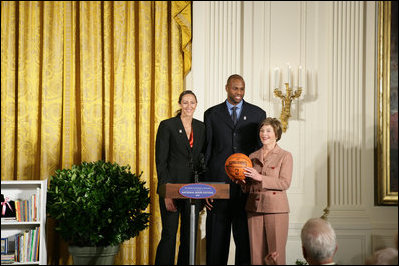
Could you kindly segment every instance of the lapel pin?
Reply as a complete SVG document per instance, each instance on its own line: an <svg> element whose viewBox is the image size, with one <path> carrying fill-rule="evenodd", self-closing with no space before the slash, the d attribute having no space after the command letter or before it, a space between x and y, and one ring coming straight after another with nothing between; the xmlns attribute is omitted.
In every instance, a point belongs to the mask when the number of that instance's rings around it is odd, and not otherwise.
<svg viewBox="0 0 399 266"><path fill-rule="evenodd" d="M246 120L246 116L244 116L243 119Z"/></svg>
<svg viewBox="0 0 399 266"><path fill-rule="evenodd" d="M179 129L179 133L182 133L182 131L183 130Z"/></svg>

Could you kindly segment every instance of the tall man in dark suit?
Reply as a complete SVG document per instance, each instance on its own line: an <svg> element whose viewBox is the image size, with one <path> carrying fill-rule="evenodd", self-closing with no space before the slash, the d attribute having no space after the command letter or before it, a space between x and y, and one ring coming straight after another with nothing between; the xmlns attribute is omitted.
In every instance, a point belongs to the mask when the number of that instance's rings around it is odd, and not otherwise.
<svg viewBox="0 0 399 266"><path fill-rule="evenodd" d="M249 245L249 239L246 213L244 208L247 194L243 194L239 185L231 181L225 172L224 167L226 159L233 153L243 153L248 155L258 149L262 146L258 133L258 126L266 117L266 112L260 108L244 101L243 99L245 92L245 83L243 79L240 75L234 74L229 77L225 87L227 94L227 101L212 107L207 110L204 115L204 120L206 128L207 141L206 160L208 170L207 177L207 182L222 182L230 184L230 199L206 200L207 213L206 226L206 260L208 265L214 265L218 264L227 265L229 249L231 229L233 230L233 235L236 247L235 265L251 264Z"/></svg>

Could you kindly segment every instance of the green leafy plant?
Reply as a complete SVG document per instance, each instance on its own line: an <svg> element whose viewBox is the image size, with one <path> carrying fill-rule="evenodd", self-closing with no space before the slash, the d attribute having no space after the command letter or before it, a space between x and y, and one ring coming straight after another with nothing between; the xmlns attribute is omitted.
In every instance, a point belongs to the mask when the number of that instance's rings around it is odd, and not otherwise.
<svg viewBox="0 0 399 266"><path fill-rule="evenodd" d="M295 265L308 265L307 262L299 259L297 259L295 263Z"/></svg>
<svg viewBox="0 0 399 266"><path fill-rule="evenodd" d="M117 245L137 235L148 226L149 214L144 212L150 201L148 188L144 186L145 182L140 180L142 173L138 176L130 171L130 166L121 166L116 163L99 161L95 162L84 162L69 169L56 170L55 174L51 177L50 185L47 195L47 213L58 222L55 229L63 239L73 246L100 246Z"/></svg>

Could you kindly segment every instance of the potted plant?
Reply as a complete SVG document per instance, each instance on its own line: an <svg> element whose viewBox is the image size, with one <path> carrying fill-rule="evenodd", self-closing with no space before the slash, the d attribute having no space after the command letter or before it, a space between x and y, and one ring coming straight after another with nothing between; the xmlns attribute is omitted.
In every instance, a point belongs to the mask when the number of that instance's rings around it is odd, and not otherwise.
<svg viewBox="0 0 399 266"><path fill-rule="evenodd" d="M148 188L144 186L145 182L140 180L142 173L138 176L130 171L130 166L121 166L116 163L100 161L94 162L84 162L78 165L73 165L71 169L56 170L55 174L51 177L47 197L47 214L56 220L56 230L69 245L69 251L73 256L74 264L113 264L114 258L118 251L121 243L137 235L148 226L149 214L144 212L150 201ZM111 253L111 259L103 263L97 259L105 257L98 252ZM83 262L74 254L76 250L85 256ZM87 257L87 252L94 253L94 259Z"/></svg>

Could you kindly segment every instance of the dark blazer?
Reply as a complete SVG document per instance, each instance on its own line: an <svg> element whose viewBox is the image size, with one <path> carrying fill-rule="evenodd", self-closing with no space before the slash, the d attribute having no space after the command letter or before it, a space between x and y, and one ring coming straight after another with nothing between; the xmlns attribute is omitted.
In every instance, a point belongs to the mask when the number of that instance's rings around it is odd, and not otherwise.
<svg viewBox="0 0 399 266"><path fill-rule="evenodd" d="M199 169L203 155L205 144L205 127L203 122L193 119L192 123L193 137L193 148L191 148L183 125L179 115L162 121L159 126L156 138L156 163L158 179L158 186L157 190L158 194L159 185L167 183L189 183L194 182L194 169Z"/></svg>
<svg viewBox="0 0 399 266"><path fill-rule="evenodd" d="M244 101L238 122L234 125L226 104L226 101L208 109L204 115L204 120L206 127L207 146L206 149L206 163L208 168L207 177L208 181L215 182L221 182L230 183L230 180L225 172L224 165L227 158L234 153L243 153L248 155L263 146L259 138L258 129L259 124L266 118L266 112L260 108Z"/></svg>

